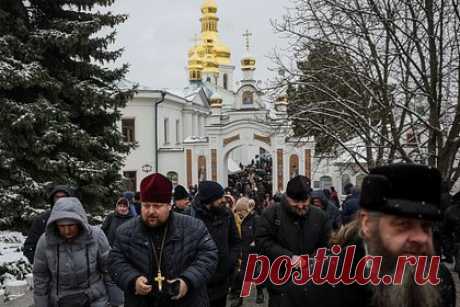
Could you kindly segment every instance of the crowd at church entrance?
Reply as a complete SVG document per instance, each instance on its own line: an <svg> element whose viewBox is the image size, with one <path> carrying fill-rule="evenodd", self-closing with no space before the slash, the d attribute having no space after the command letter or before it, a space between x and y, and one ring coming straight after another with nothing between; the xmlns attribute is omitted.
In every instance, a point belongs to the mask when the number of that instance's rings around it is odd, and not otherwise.
<svg viewBox="0 0 460 307"><path fill-rule="evenodd" d="M68 307L145 306L238 307L248 303L240 295L250 253L266 256L272 262L280 256L288 256L295 272L316 264L303 262L301 255L314 255L316 250L337 244L343 247L354 245L357 250L352 260L353 266L365 255L382 256L381 274L394 274L397 257L403 255L443 257L438 273L440 284L417 285L414 280L414 267L407 266L401 285L315 284L296 285L291 282L279 285L268 279L256 287L256 304L268 303L269 307L287 306L412 307L455 307L456 295L453 274L460 274L460 193L451 197L443 187L440 173L435 169L413 164L392 164L371 169L360 187L347 186L347 197L341 201L334 190L313 190L309 178L298 174L289 180L284 192L271 196L265 189L261 198L254 189L240 190L233 187L225 189L219 182L203 181L194 189L188 190L181 185L174 186L168 178L156 172L143 179L138 193L125 192L115 204L113 212L106 216L102 225L90 225L83 206L70 187L57 184L48 196L52 209L35 218L24 246L24 254L33 265L34 303L36 307L64 306ZM345 256L340 254L336 270L341 271ZM455 263L453 271L446 267L446 263Z"/></svg>

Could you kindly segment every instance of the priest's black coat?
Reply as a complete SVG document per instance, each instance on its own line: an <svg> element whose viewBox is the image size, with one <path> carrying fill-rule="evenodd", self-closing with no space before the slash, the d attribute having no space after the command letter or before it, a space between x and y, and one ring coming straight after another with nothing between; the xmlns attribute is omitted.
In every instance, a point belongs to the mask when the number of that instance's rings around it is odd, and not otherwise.
<svg viewBox="0 0 460 307"><path fill-rule="evenodd" d="M156 285L154 278L157 272L153 269L157 266L152 250L151 234L139 216L122 225L118 230L113 248L109 256L110 272L113 279L125 293L125 307L175 306L179 307L186 306L210 306L206 288L206 284L215 271L217 263L217 248L203 223L197 219L181 214L171 212L168 224L168 232L166 238L162 263L162 273L169 279L182 278L189 285L189 290L186 296L178 301L165 300L151 295L147 296L134 295L134 282L140 275L148 278L149 284ZM153 293L158 293L155 286Z"/></svg>

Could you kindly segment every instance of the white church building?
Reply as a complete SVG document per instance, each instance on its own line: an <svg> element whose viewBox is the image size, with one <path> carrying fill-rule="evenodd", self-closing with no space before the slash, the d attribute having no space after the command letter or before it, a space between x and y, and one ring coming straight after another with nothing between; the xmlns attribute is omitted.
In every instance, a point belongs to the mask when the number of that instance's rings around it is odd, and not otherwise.
<svg viewBox="0 0 460 307"><path fill-rule="evenodd" d="M181 90L161 90L139 86L135 95L122 111L122 119L120 126L126 141L136 143L137 147L127 156L123 170L124 176L130 180L130 190L138 190L142 178L153 172L159 172L167 176L176 184L180 184L186 187L197 184L202 180L214 180L226 186L228 182L228 176L240 163L246 165L259 153L271 154L273 162L272 177L273 192L283 191L292 175L301 174L311 178L315 188L327 188L334 185L340 193L342 187L346 182L356 183L362 180L363 174L350 168L342 174L342 167L331 160L319 160L315 158L313 140L290 138L291 131L286 120L287 98L281 98L272 103L266 101L264 94L255 78L256 60L250 53L249 42L249 33L246 33L247 43L247 53L240 59L241 80L236 82L236 67L232 62L230 49L221 42L218 35L218 27L217 6L214 0L205 0L201 8L201 34L196 44L188 51L188 86ZM133 83L126 81L125 87L132 87Z"/></svg>

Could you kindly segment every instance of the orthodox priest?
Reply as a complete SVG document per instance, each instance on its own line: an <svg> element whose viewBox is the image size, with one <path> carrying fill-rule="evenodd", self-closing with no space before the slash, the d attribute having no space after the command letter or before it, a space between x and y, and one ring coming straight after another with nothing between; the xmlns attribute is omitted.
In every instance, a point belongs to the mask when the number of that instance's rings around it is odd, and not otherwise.
<svg viewBox="0 0 460 307"><path fill-rule="evenodd" d="M216 269L218 252L215 244L203 223L199 220L192 217L176 213L171 210L172 184L167 178L160 174L153 174L143 179L140 189L141 203L141 215L121 226L118 231L109 259L112 278L125 293L125 307L146 306L209 306L206 284Z"/></svg>

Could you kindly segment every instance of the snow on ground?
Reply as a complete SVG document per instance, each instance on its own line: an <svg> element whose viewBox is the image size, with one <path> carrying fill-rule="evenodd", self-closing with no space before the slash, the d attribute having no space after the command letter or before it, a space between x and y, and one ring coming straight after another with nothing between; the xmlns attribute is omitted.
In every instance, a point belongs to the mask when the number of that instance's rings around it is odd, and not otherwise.
<svg viewBox="0 0 460 307"><path fill-rule="evenodd" d="M6 263L15 262L19 260L23 259L22 251L22 247L25 237L21 233L17 232L0 231L0 266Z"/></svg>
<svg viewBox="0 0 460 307"><path fill-rule="evenodd" d="M31 266L22 253L22 248L25 238L20 232L0 231L0 296L9 294L5 293L5 289L9 289L10 293L10 296L20 296L23 288L25 288L24 283L25 283L26 275L31 273ZM20 289L21 291L15 291Z"/></svg>

